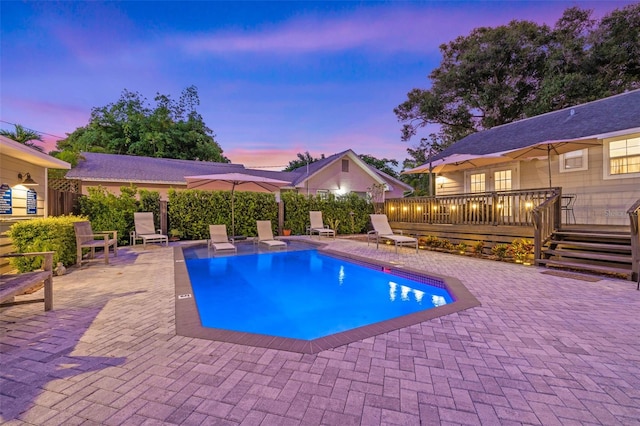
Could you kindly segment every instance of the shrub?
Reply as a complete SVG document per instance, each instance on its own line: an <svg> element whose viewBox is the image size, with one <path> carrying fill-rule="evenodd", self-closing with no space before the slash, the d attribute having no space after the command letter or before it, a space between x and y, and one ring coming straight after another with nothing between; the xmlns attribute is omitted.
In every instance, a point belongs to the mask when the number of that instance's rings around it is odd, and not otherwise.
<svg viewBox="0 0 640 426"><path fill-rule="evenodd" d="M135 197L137 192L136 188L132 186L123 186L121 189L121 195L117 196L109 192L104 187L90 187L88 190L90 195L80 198L80 213L88 217L91 222L93 231L95 232L116 230L118 233L118 245L124 245L129 243L129 232L134 229L133 213L138 211L138 202Z"/></svg>
<svg viewBox="0 0 640 426"><path fill-rule="evenodd" d="M292 230L293 234L304 234L309 223L309 211L322 211L324 224L333 224L337 233L345 234L354 233L362 233L366 231L370 221L369 214L374 213L373 204L353 193L340 196L330 194L326 197L314 196L308 196L291 191L282 193L281 197L284 204L284 219L285 227Z"/></svg>
<svg viewBox="0 0 640 426"><path fill-rule="evenodd" d="M255 236L257 232L256 225L256 220L271 220L274 224L277 220L278 209L274 193L234 192L234 202L235 232L233 231L231 209L231 193L227 191L212 191L192 190L176 191L172 189L169 193L169 220L172 229L179 230L185 239L204 239L209 238L209 224L225 224L229 234Z"/></svg>
<svg viewBox="0 0 640 426"><path fill-rule="evenodd" d="M502 260L506 258L509 253L509 245L502 243L501 244L497 244L492 247L491 250L492 254L496 256L498 259Z"/></svg>
<svg viewBox="0 0 640 426"><path fill-rule="evenodd" d="M511 244L509 250L515 261L521 263L525 261L529 255L533 254L534 246L533 241L525 239L515 239Z"/></svg>
<svg viewBox="0 0 640 426"><path fill-rule="evenodd" d="M453 243L448 240L444 239L443 239L441 243L441 247L446 250L454 250L455 247Z"/></svg>
<svg viewBox="0 0 640 426"><path fill-rule="evenodd" d="M151 212L153 213L155 229L160 229L160 196L159 192L155 191L150 191L143 189L139 189L139 203L137 211L146 212Z"/></svg>
<svg viewBox="0 0 640 426"><path fill-rule="evenodd" d="M55 251L54 258L54 264L61 262L66 266L76 264L76 243L73 222L87 220L87 217L71 216L40 218L19 222L12 225L8 233L17 252L23 253L28 252ZM37 257L31 258L11 258L10 263L21 272L33 271L41 267L42 259Z"/></svg>
<svg viewBox="0 0 640 426"><path fill-rule="evenodd" d="M464 254L467 250L468 245L466 243L462 242L461 242L455 246L455 250L461 254Z"/></svg>
<svg viewBox="0 0 640 426"><path fill-rule="evenodd" d="M472 246L472 250L473 252L476 256L480 256L483 254L484 246L484 242L479 240L480 241L476 241Z"/></svg>
<svg viewBox="0 0 640 426"><path fill-rule="evenodd" d="M424 239L424 244L427 248L428 247L436 248L440 246L440 242L438 238L434 236L426 236Z"/></svg>

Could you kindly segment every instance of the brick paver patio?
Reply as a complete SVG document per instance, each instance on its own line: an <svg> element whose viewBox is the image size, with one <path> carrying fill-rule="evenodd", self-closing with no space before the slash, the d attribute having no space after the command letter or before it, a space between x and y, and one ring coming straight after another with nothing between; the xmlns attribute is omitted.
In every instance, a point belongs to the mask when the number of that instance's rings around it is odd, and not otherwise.
<svg viewBox="0 0 640 426"><path fill-rule="evenodd" d="M565 424L640 425L640 293L630 281L606 278L594 282L542 274L543 269L439 253L403 249L396 255L392 247L376 248L360 241L327 240L333 249L456 277L482 302L481 306L330 350L310 355L176 336L174 322L173 248L123 248L109 266L96 262L54 279L54 311L44 312L40 303L0 309L0 408L3 424L66 425L82 424L289 425L430 425Z"/></svg>

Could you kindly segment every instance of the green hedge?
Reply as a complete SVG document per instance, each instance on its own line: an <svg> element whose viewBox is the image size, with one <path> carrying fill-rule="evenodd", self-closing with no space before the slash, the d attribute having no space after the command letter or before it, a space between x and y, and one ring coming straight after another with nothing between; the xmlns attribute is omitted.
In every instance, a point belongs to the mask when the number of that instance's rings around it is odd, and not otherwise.
<svg viewBox="0 0 640 426"><path fill-rule="evenodd" d="M28 252L55 251L54 258L54 265L60 262L68 266L76 263L76 249L75 234L73 222L87 220L87 217L73 216L65 216L33 219L19 222L12 225L8 233L17 252L22 253ZM37 257L30 258L10 258L11 265L23 273L41 268L42 259Z"/></svg>
<svg viewBox="0 0 640 426"><path fill-rule="evenodd" d="M169 220L172 229L178 230L185 239L209 239L209 224L225 224L229 235L233 234L231 215L231 193L227 191L213 191L191 190L178 191L169 190ZM278 209L274 194L243 192L234 192L235 235L255 236L257 233L256 220L271 220L275 227L278 219L277 214Z"/></svg>
<svg viewBox="0 0 640 426"><path fill-rule="evenodd" d="M306 233L306 229L310 222L309 211L322 211L324 223L332 228L337 228L338 234L356 234L366 232L370 222L369 214L374 212L373 204L354 193L338 196L330 194L326 197L314 196L307 196L303 194L292 192L283 192L281 196L284 203L284 228L292 230L292 234L300 235Z"/></svg>
<svg viewBox="0 0 640 426"><path fill-rule="evenodd" d="M159 228L159 221L160 197L157 191L138 190L135 186L124 186L120 188L121 195L117 196L102 187L89 187L89 195L80 198L79 204L80 208L80 213L90 219L94 232L118 230L118 245L129 245L129 232L135 229L133 213L138 211L153 212L156 228ZM139 193L140 200L136 199Z"/></svg>

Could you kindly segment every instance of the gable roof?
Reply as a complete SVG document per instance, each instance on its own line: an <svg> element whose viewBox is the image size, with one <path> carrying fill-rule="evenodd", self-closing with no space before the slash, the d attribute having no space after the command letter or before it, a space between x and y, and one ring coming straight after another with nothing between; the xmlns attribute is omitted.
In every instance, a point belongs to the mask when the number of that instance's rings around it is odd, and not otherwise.
<svg viewBox="0 0 640 426"><path fill-rule="evenodd" d="M542 142L549 141L610 137L621 131L632 130L628 133L640 130L640 89L606 98L506 124L472 134L460 140L433 157L433 161L454 154L473 154L482 155L511 150L529 146Z"/></svg>
<svg viewBox="0 0 640 426"><path fill-rule="evenodd" d="M349 149L311 163L307 165L296 168L293 172L298 174L297 178L291 183L295 186L302 186L304 182L312 177L326 167L336 162L346 156L350 157L354 161L368 174L376 181L381 184L385 182L383 178L375 171L376 169L366 163L357 156L353 150Z"/></svg>

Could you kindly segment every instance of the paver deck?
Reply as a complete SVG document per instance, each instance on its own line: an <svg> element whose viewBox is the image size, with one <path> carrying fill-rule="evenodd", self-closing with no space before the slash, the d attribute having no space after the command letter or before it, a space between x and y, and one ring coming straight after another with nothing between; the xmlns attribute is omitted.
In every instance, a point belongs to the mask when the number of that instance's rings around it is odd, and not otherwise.
<svg viewBox="0 0 640 426"><path fill-rule="evenodd" d="M402 249L397 255L392 247L376 248L361 242L340 239L327 241L333 249L459 278L483 305L312 355L176 336L174 322L173 249L155 246L123 248L108 266L97 262L54 278L54 311L42 312L37 305L18 305L0 310L0 420L5 424L64 425L101 424L350 425L422 425L571 424L640 425L640 294L631 281L607 278L592 282L541 273L544 269L433 252Z"/></svg>

